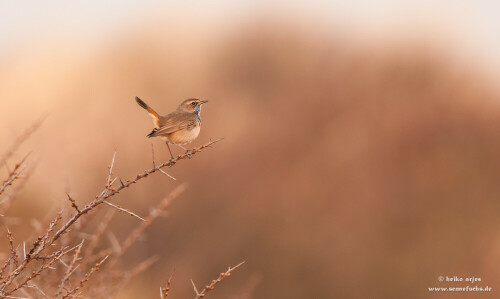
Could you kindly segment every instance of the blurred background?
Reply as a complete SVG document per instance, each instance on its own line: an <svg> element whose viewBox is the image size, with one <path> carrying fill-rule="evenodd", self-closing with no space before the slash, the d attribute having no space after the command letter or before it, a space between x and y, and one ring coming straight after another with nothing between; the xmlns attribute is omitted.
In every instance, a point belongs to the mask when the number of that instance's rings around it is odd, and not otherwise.
<svg viewBox="0 0 500 299"><path fill-rule="evenodd" d="M143 216L179 184L188 183L188 190L169 207L168 217L158 219L147 231L147 235L127 253L127 261L134 263L159 254L160 260L121 291L118 298L154 298L175 267L176 272L169 297L182 298L193 296L190 277L201 287L229 266L244 260L248 262L207 296L215 298L430 298L429 287L449 285L437 282L437 276L482 277L482 285L494 288L491 293L440 293L439 298L498 296L500 251L500 108L498 79L500 66L500 9L498 1L345 1L219 1L71 1L0 1L0 155L42 114L51 113L41 128L12 159L11 164L30 151L37 168L9 212L8 225L19 241L28 236L33 218L46 225L47 215L66 203L66 190L81 204L88 202L103 188L112 154L116 151L115 173L126 179L151 166L151 142L155 147L157 161L169 158L163 142L144 137L153 128L149 116L133 101L136 94L163 115L171 111L184 99L196 97L210 101L203 109L203 128L193 147L224 136L224 141L169 170L177 182L159 174L140 183L113 200ZM138 220L118 213L111 224L118 238L124 238L138 224Z"/></svg>

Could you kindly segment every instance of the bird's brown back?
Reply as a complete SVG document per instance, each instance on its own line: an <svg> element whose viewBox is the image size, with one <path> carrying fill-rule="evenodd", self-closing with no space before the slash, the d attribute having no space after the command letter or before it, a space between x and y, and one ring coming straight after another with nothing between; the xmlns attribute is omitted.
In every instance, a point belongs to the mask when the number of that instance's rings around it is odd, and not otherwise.
<svg viewBox="0 0 500 299"><path fill-rule="evenodd" d="M200 125L196 113L188 113L175 111L167 115L159 117L159 127L156 131L152 136L165 136L172 133L182 130L190 130Z"/></svg>

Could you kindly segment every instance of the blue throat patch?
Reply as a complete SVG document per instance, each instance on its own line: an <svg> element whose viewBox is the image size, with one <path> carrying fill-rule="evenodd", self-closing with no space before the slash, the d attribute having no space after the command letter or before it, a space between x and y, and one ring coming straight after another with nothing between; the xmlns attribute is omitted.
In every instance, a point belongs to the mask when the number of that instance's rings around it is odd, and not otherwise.
<svg viewBox="0 0 500 299"><path fill-rule="evenodd" d="M201 124L202 121L200 111L201 113L201 109L200 106L197 106L195 109L198 118Z"/></svg>

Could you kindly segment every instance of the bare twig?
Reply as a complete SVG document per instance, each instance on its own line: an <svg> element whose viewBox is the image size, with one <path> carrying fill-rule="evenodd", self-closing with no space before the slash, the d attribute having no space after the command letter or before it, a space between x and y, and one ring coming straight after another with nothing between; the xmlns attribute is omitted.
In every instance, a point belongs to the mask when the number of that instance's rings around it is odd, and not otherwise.
<svg viewBox="0 0 500 299"><path fill-rule="evenodd" d="M7 187L13 184L13 182L17 180L24 169L24 167L17 172L15 172L11 173L7 179L3 181L2 185L0 185L0 195L4 192Z"/></svg>
<svg viewBox="0 0 500 299"><path fill-rule="evenodd" d="M152 153L153 167L155 168L156 166L154 150L154 148L153 144L151 144L152 148ZM159 169L159 171L170 178L174 180L175 180L177 179L166 172L162 169Z"/></svg>
<svg viewBox="0 0 500 299"><path fill-rule="evenodd" d="M33 287L39 291L45 298L49 298L50 299L50 297L40 288L35 284L34 285L33 281L31 285L27 285L27 287Z"/></svg>
<svg viewBox="0 0 500 299"><path fill-rule="evenodd" d="M78 212L80 212L80 210L75 201L66 191L66 194L68 198L68 199L71 203L71 206Z"/></svg>
<svg viewBox="0 0 500 299"><path fill-rule="evenodd" d="M24 170L25 169L24 164L26 160L30 154L27 154L21 161L16 164L14 168L9 174L7 178L3 182L1 186L0 184L0 196L8 186L12 185L15 180L19 179L20 175Z"/></svg>
<svg viewBox="0 0 500 299"><path fill-rule="evenodd" d="M150 211L149 215L146 217L145 221L141 222L137 228L133 230L121 245L121 251L118 255L113 257L113 261L110 263L113 265L117 262L118 258L133 244L146 228L150 226L155 219L171 204L171 202L183 192L187 189L185 184L183 184L174 189L168 196L164 198L156 208Z"/></svg>
<svg viewBox="0 0 500 299"><path fill-rule="evenodd" d="M99 225L90 242L88 246L86 246L86 250L85 252L90 256L94 250L96 248L99 241L102 237L108 226L115 212L115 210L111 210L107 212L102 220Z"/></svg>
<svg viewBox="0 0 500 299"><path fill-rule="evenodd" d="M93 268L91 268L90 272L86 274L85 275L84 279L80 280L80 281L79 285L74 288L73 289L66 292L67 293L63 295L62 298L66 298L68 297L80 289L84 286L85 282L87 282L95 272L99 271L102 264L107 258L106 256L104 259L97 263L96 264Z"/></svg>
<svg viewBox="0 0 500 299"><path fill-rule="evenodd" d="M23 187L26 183L33 172L35 167L31 166L28 170L23 172L23 178L12 191L11 193L7 195L0 201L0 205L2 209L2 212L5 213L8 209L13 200L17 195L18 193ZM11 173L10 170L9 173Z"/></svg>
<svg viewBox="0 0 500 299"><path fill-rule="evenodd" d="M57 255L52 259L48 262L44 264L36 271L34 271L18 285L14 288L12 290L8 291L5 292L5 295L9 295L21 288L30 281L32 280L41 274L41 272L48 268L65 254L69 251L64 251L64 248L61 248L61 249L57 251Z"/></svg>
<svg viewBox="0 0 500 299"><path fill-rule="evenodd" d="M167 297L170 290L171 281L172 281L175 270L176 269L174 269L171 274L168 280L165 288L161 287L160 288L160 295L161 299L165 299Z"/></svg>
<svg viewBox="0 0 500 299"><path fill-rule="evenodd" d="M121 207L117 205L115 205L107 201L104 201L104 203L116 209L121 212L124 212L130 215L131 216L135 217L141 220L141 221L145 221L146 220L131 211L127 209Z"/></svg>
<svg viewBox="0 0 500 299"><path fill-rule="evenodd" d="M174 180L175 180L177 179L166 172L162 169L159 169L160 172L170 178Z"/></svg>
<svg viewBox="0 0 500 299"><path fill-rule="evenodd" d="M70 264L68 266L64 276L60 283L57 291L54 297L56 297L60 294L64 287L65 282L69 279L70 275L72 274L75 267L75 264L81 251L81 247L83 246L84 240L82 240L82 241L77 248L74 254Z"/></svg>
<svg viewBox="0 0 500 299"><path fill-rule="evenodd" d="M14 249L13 238L11 231L7 228L7 237L9 242L10 248L11 253L9 257L0 270L0 279L3 279L3 275L6 269L10 264L13 261L16 268L18 265L17 253L17 249L18 248Z"/></svg>
<svg viewBox="0 0 500 299"><path fill-rule="evenodd" d="M108 174L107 182L105 187L107 188L105 189L110 189L112 184L112 180L111 178L113 174L113 170L116 154L116 152L114 152L112 160L110 166L108 166L109 171Z"/></svg>
<svg viewBox="0 0 500 299"><path fill-rule="evenodd" d="M17 266L18 268L18 264L17 251L14 247L13 241L14 241L12 234L12 233L7 227L8 234L7 234L9 241L10 249L13 262L16 268Z"/></svg>
<svg viewBox="0 0 500 299"><path fill-rule="evenodd" d="M216 285L221 282L224 278L230 276L232 271L233 271L245 263L245 261L244 261L233 267L229 267L227 271L222 273L221 272L219 276L216 280L212 280L210 284L205 286L203 290L200 293L196 287L192 279L191 280L192 285L194 290L196 294L195 299L198 299L204 297L206 293L214 289L215 285Z"/></svg>

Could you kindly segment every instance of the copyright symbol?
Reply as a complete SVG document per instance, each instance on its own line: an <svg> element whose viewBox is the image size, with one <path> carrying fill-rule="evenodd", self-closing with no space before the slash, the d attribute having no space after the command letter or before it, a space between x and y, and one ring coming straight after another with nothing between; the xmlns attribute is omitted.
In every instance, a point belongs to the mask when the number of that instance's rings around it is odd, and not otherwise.
<svg viewBox="0 0 500 299"><path fill-rule="evenodd" d="M443 276L439 276L438 279L438 281L442 282L443 280L444 282L444 277Z"/></svg>

